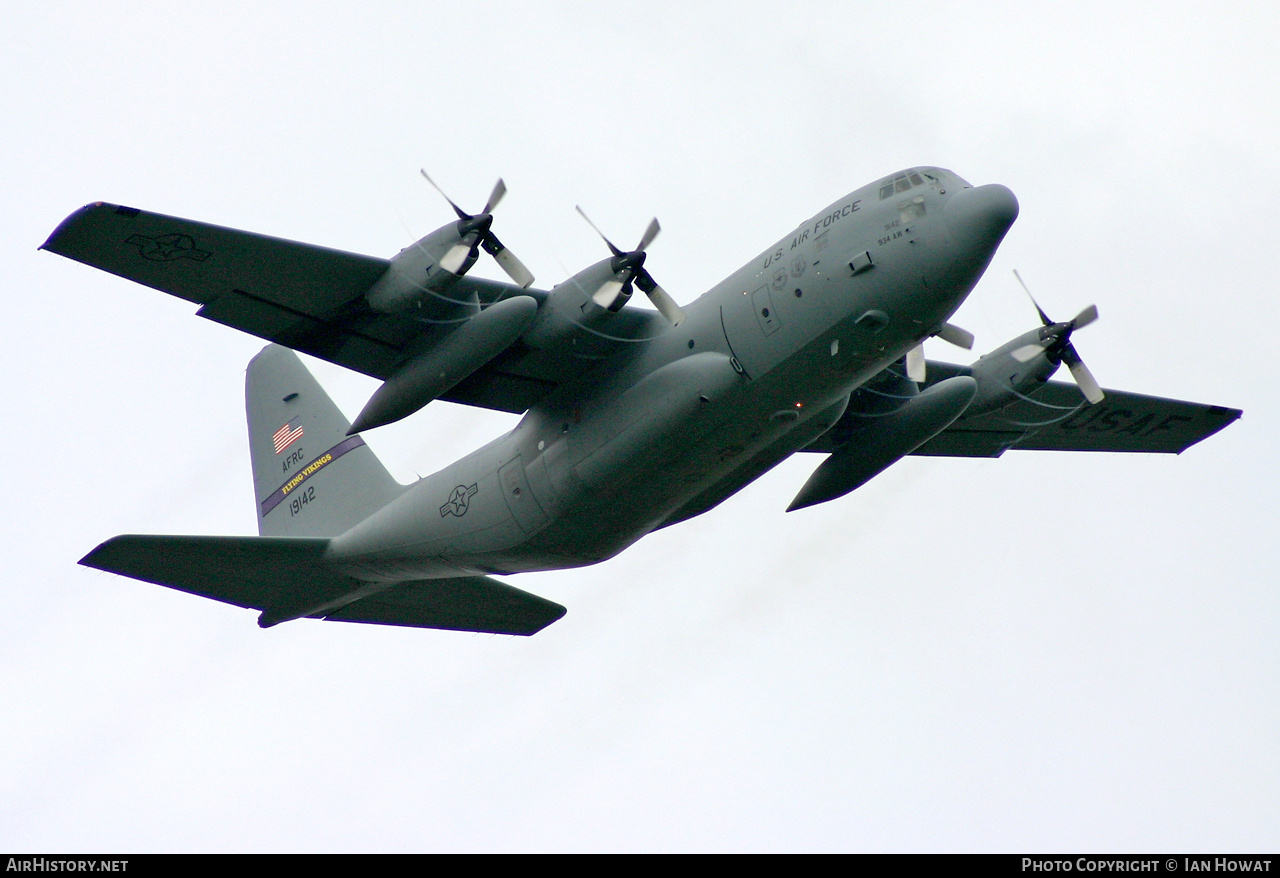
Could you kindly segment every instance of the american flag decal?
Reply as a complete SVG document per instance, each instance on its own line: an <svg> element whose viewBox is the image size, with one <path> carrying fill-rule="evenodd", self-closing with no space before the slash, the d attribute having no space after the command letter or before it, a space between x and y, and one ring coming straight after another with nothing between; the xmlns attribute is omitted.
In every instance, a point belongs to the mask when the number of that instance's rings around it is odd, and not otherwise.
<svg viewBox="0 0 1280 878"><path fill-rule="evenodd" d="M272 437L275 453L279 454L303 436L303 429L300 424L300 417L296 417L274 432Z"/></svg>

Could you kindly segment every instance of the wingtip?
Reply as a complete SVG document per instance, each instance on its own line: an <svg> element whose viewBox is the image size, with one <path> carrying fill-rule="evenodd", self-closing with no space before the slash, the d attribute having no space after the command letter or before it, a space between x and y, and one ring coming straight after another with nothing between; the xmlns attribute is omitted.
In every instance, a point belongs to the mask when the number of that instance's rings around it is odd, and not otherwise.
<svg viewBox="0 0 1280 878"><path fill-rule="evenodd" d="M116 572L110 566L104 566L111 562L103 556L111 551L114 545L124 539L126 535L121 535L109 539L99 544L78 561L79 565L108 572Z"/></svg>

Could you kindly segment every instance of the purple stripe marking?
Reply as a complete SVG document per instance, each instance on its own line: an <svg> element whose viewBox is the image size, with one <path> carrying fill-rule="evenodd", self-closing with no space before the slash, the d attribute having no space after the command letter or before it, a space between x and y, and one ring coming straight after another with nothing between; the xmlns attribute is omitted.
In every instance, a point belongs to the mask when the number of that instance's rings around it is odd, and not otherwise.
<svg viewBox="0 0 1280 878"><path fill-rule="evenodd" d="M364 446L365 442L358 434L347 438L299 469L294 475L272 494L263 501L261 515L265 516L285 499L286 495L301 485L307 479L341 456L357 447Z"/></svg>

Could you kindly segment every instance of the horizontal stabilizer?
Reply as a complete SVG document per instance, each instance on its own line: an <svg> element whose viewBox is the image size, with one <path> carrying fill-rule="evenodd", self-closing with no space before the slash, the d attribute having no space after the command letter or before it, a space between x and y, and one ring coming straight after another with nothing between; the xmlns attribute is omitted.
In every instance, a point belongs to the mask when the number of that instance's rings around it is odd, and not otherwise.
<svg viewBox="0 0 1280 878"><path fill-rule="evenodd" d="M318 596L329 594L335 597L359 587L359 581L321 568L319 559L330 541L316 538L138 535L122 535L102 543L79 562L84 565L242 607L263 610L279 602L284 596L302 589L313 589Z"/></svg>
<svg viewBox="0 0 1280 878"><path fill-rule="evenodd" d="M524 635L532 635L565 615L566 609L561 605L484 576L404 582L326 614L326 620Z"/></svg>
<svg viewBox="0 0 1280 878"><path fill-rule="evenodd" d="M331 569L320 559L330 540L318 538L141 535L123 535L101 544L79 562L84 565L261 612L267 624L303 615L334 620L529 636L565 615L563 606L482 576L398 583L369 596L370 584Z"/></svg>

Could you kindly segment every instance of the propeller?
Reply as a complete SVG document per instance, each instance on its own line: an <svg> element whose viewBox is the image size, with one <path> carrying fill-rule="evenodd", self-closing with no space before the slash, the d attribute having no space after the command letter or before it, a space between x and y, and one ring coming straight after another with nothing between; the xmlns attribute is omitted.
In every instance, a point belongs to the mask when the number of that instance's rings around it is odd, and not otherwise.
<svg viewBox="0 0 1280 878"><path fill-rule="evenodd" d="M614 273L613 277L603 283L592 295L593 301L602 308L613 311L620 309L630 295L632 282L647 295L660 313L673 327L679 325L685 318L685 313L662 287L656 283L643 266L647 248L661 231L657 218L652 219L635 250L623 251L613 244L588 217L579 205L577 211L607 245L613 255L610 266Z"/></svg>
<svg viewBox="0 0 1280 878"><path fill-rule="evenodd" d="M1014 270L1015 277L1033 303L1043 323L1043 327L1039 332L1040 341L1020 347L1010 353L1013 358L1024 364L1042 353L1051 361L1065 363L1082 393L1090 404L1095 404L1104 399L1105 395L1094 377L1082 360L1070 340L1072 332L1095 321L1098 317L1098 311L1095 305L1089 305L1070 321L1063 323L1056 323L1050 319L1036 301L1018 272Z"/></svg>
<svg viewBox="0 0 1280 878"><path fill-rule="evenodd" d="M454 210L460 221L458 226L459 242L448 251L440 262L440 268L455 274L473 257L477 246L481 247L494 258L502 269L517 285L526 288L533 283L534 277L518 258L500 242L491 229L493 218L492 213L507 191L502 179L498 180L481 212L475 215L466 213L431 179L424 169L420 169L421 174L427 182L441 194Z"/></svg>
<svg viewBox="0 0 1280 878"><path fill-rule="evenodd" d="M972 350L976 338L973 334L962 328L949 323L943 323L934 336L966 350ZM926 362L922 342L914 347L908 352L906 360L907 377L917 383L923 383L926 379Z"/></svg>

